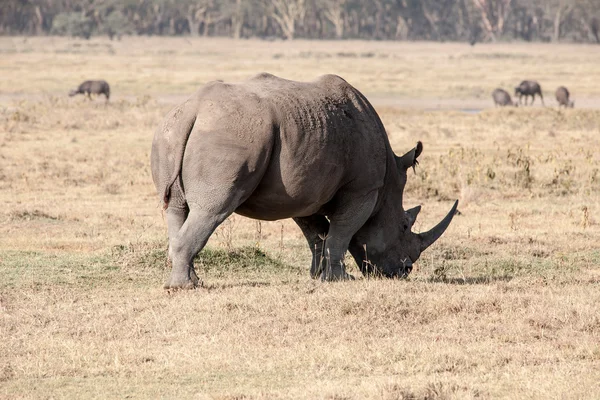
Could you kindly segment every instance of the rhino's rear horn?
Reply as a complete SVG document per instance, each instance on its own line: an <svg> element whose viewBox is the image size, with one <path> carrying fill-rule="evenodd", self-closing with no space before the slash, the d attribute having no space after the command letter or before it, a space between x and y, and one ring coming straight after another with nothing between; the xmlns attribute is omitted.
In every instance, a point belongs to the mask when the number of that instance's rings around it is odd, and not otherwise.
<svg viewBox="0 0 600 400"><path fill-rule="evenodd" d="M400 157L396 157L396 164L398 169L406 170L411 167L415 168L418 163L417 158L422 153L423 147L422 143L419 141L416 146L416 147L411 150L402 156Z"/></svg>
<svg viewBox="0 0 600 400"><path fill-rule="evenodd" d="M453 218L456 212L458 204L458 200L456 200L450 212L446 215L444 219L433 228L426 232L418 234L418 235L421 240L421 247L420 251L422 252L437 240L445 231L449 225Z"/></svg>
<svg viewBox="0 0 600 400"><path fill-rule="evenodd" d="M419 206L410 209L405 211L406 216L407 216L409 224L409 227L412 227L416 220L421 208L420 204Z"/></svg>

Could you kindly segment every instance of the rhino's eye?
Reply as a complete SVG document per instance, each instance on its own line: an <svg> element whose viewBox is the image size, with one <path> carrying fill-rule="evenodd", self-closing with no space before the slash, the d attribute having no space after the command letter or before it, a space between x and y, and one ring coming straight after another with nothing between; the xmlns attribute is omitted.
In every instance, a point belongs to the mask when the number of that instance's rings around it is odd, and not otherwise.
<svg viewBox="0 0 600 400"><path fill-rule="evenodd" d="M403 230L405 233L408 229L408 225L406 224L404 224L403 227L404 228Z"/></svg>

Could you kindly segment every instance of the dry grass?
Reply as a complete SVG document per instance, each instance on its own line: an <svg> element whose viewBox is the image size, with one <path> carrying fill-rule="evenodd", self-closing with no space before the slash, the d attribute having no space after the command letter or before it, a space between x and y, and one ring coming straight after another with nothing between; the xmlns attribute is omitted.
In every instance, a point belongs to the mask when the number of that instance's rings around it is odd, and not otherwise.
<svg viewBox="0 0 600 400"><path fill-rule="evenodd" d="M487 109L478 114L417 109L460 106L453 98L464 96L466 102L490 106L487 93L498 84L507 86L532 73L545 85L566 84L593 106L600 91L597 66L599 55L585 46L510 45L480 46L354 42L296 43L171 39L129 39L119 42L0 38L0 102L0 252L0 398L148 397L238 399L284 398L331 399L595 398L600 391L600 268L600 209L600 112L593 109ZM310 254L298 229L289 221L262 223L235 216L220 228L196 263L205 287L194 292L164 293L160 284L167 277L165 227L149 173L150 142L155 126L176 100L210 78L241 79L263 69L295 79L311 79L324 72L338 73L372 96L398 154L421 140L426 144L416 175L410 174L406 205L424 204L416 229L426 230L447 212L451 199L460 198L460 213L442 239L425 253L408 281L363 280L326 285L308 278ZM61 95L85 77L104 77L111 83L115 99L110 105Z"/></svg>

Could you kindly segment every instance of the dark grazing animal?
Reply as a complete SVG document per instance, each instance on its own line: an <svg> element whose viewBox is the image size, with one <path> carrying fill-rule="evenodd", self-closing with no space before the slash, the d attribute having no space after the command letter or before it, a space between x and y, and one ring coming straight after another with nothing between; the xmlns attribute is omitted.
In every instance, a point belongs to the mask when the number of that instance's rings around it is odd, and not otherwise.
<svg viewBox="0 0 600 400"><path fill-rule="evenodd" d="M525 105L527 105L528 96L532 97L531 105L533 105L534 100L536 94L540 96L543 105L545 106L542 93L541 88L538 82L530 80L526 80L521 82L519 86L515 87L515 96L519 96L519 104L521 104L521 100L524 95L525 99Z"/></svg>
<svg viewBox="0 0 600 400"><path fill-rule="evenodd" d="M90 100L92 94L97 95L104 94L106 98L106 102L108 102L110 97L110 89L109 85L106 81L102 80L87 80L80 84L78 88L70 91L69 96L73 96L77 94L85 94Z"/></svg>
<svg viewBox="0 0 600 400"><path fill-rule="evenodd" d="M444 219L429 231L417 234L411 231L421 207L404 210L403 195L408 170L415 167L423 148L421 143L400 157L394 155L381 120L367 99L355 88L337 75L325 75L312 82L295 82L264 73L241 83L210 82L168 114L155 132L151 154L151 172L160 200L165 208L169 240L168 253L174 267L164 288L194 288L198 282L192 260L202 249L217 226L234 212L254 219L269 220L293 218L305 236L312 253L311 277L326 280L353 279L346 273L343 260L348 249L363 273L395 277L406 277L423 251L438 239L449 225L456 211L457 201Z"/></svg>
<svg viewBox="0 0 600 400"><path fill-rule="evenodd" d="M563 86L562 86L558 88L557 89L555 93L556 99L559 104L559 109L561 106L572 108L574 107L574 102L570 100L570 94L567 88Z"/></svg>
<svg viewBox="0 0 600 400"><path fill-rule="evenodd" d="M492 97L495 104L495 106L501 106L499 107L510 106L517 106L517 104L512 101L510 94L506 91L500 88L496 88L492 93Z"/></svg>

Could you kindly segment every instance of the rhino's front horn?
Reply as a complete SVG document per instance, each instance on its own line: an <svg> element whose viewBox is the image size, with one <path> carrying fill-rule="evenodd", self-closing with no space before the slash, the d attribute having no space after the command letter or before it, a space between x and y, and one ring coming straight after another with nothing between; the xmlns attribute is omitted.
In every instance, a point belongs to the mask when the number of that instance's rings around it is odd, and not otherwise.
<svg viewBox="0 0 600 400"><path fill-rule="evenodd" d="M458 204L458 200L456 200L451 210L440 223L430 230L426 232L418 234L421 240L421 252L423 251L436 241L444 232L447 228L452 220L456 212Z"/></svg>

